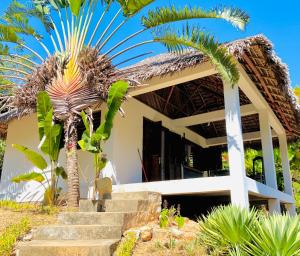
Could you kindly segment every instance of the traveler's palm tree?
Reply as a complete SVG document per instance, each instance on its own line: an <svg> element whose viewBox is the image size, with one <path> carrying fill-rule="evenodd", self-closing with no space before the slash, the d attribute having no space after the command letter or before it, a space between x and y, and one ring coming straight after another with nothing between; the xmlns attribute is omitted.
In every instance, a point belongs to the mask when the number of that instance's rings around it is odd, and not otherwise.
<svg viewBox="0 0 300 256"><path fill-rule="evenodd" d="M76 127L79 121L79 113L83 110L105 101L110 85L119 80L125 80L132 86L136 85L139 81L130 81L128 74L125 70L118 69L119 65L146 55L148 53L142 53L137 56L127 57L131 50L152 43L161 43L171 52L179 53L188 48L192 48L200 51L210 59L224 80L234 85L238 79L238 72L234 58L221 46L215 41L214 37L199 28L198 23L193 25L187 22L207 18L223 19L239 29L243 29L250 19L242 10L223 7L211 10L205 10L198 7L192 8L188 7L178 8L174 6L157 8L150 10L144 15L139 15L144 8L150 7L155 0L33 0L30 6L13 1L0 25L1 53L1 61L4 65L0 66L2 74L2 79L8 80L10 85L14 87L13 95L4 99L3 106L26 111L29 106L35 107L37 92L43 90L47 91L53 103L56 119L64 122L65 138L65 147L67 154L68 192L68 204L72 207L78 205L79 193L79 177L77 163L77 131ZM139 28L134 34L122 35L122 40L111 46L113 39L120 30L131 18L136 18ZM38 18L46 27L51 43L51 48L43 39L29 24L29 17ZM23 40L24 36L30 36L36 39L46 54L37 49L33 49ZM152 32L152 39L128 45L135 38L148 31ZM176 22L184 22L182 28L176 30L171 26ZM105 23L108 13L112 14L109 21ZM116 63L117 58L123 57L122 62ZM9 48L12 44L16 45L17 50ZM108 45L112 47L108 50L104 51ZM17 68L11 66L16 64ZM19 50L23 50L20 55Z"/></svg>

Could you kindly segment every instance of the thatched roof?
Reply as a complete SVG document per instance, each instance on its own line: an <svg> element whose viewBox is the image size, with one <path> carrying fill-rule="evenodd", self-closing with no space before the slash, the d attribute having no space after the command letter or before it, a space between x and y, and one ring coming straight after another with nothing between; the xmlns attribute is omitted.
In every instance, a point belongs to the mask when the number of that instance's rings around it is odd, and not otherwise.
<svg viewBox="0 0 300 256"><path fill-rule="evenodd" d="M288 68L279 58L274 52L272 43L263 35L258 35L225 44L229 51L234 54L249 75L271 107L285 128L289 136L300 136L300 108L293 93L290 83ZM138 99L164 114L172 118L184 117L197 113L202 113L224 108L224 103L222 85L222 81L218 75L208 77L173 87L167 88L135 97ZM132 66L126 68L121 71L133 81L138 81L142 83L152 78L174 73L199 64L208 61L202 54L196 51L187 51L186 53L179 55L168 53L155 56L144 60ZM206 137L223 136L225 129L225 122L216 122L211 125L201 125L191 128ZM257 129L257 115L245 118L244 131L253 131ZM17 111L8 111L0 115L0 123L6 123L11 119L21 116ZM241 99L241 105L250 103L249 99L240 91ZM30 113L35 110L29 109L25 113Z"/></svg>
<svg viewBox="0 0 300 256"><path fill-rule="evenodd" d="M274 52L272 43L263 35L257 35L225 44L228 49L237 59L242 65L271 107L278 118L285 128L289 136L300 136L300 107L290 85L290 81L288 68ZM172 118L177 118L206 112L224 108L222 82L219 77L216 75L173 87L160 90L143 95L137 96L138 99L168 116ZM132 70L131 78L135 80L146 81L154 77L175 73L189 67L193 67L209 60L197 51L189 51L180 55L166 53L149 58L133 66L126 68L126 72ZM257 116L253 116L252 119L247 118L248 125L244 130L255 131L257 128ZM206 132L202 132L205 137L224 136L225 125L224 121L219 131L210 133ZM242 105L251 103L244 94L240 91ZM215 126L220 126L220 122L216 122ZM201 124L197 130L201 133ZM188 101L193 104L184 104ZM249 128L252 124L253 128ZM203 104L206 105L203 109ZM182 108L184 105L186 109ZM205 126L202 125L203 130Z"/></svg>

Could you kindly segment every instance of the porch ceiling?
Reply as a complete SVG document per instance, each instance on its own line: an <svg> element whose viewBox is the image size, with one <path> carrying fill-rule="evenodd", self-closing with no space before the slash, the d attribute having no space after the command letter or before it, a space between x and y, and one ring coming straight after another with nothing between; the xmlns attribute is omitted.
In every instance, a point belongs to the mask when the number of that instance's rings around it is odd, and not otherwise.
<svg viewBox="0 0 300 256"><path fill-rule="evenodd" d="M178 85L154 91L144 94L136 96L136 98L145 104L165 115L172 119L176 119L215 111L224 109L224 102L223 85L222 81L218 75L211 76L191 81ZM225 120L189 126L189 128L203 137L210 138L226 136ZM242 117L242 124L244 133L259 131L259 127L258 114L251 115ZM240 89L240 105L247 105L251 103L245 94Z"/></svg>

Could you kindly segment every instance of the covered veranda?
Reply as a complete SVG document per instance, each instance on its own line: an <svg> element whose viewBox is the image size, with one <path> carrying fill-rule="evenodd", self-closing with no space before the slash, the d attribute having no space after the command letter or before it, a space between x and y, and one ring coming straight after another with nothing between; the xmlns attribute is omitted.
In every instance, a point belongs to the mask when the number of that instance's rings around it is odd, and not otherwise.
<svg viewBox="0 0 300 256"><path fill-rule="evenodd" d="M237 57L240 76L239 83L233 86L222 81L214 68L200 53L190 52L180 56L167 54L158 56L138 64L141 68L141 73L134 76L145 81L145 85L140 86L129 93L132 97L160 113L151 121L160 122L162 126L177 134L183 135L185 140L201 147L204 153L206 149L219 148L227 148L229 171L218 172L212 169L198 170L198 176L186 180L185 173L189 171L188 167L181 163L181 175L173 176L173 179L166 180L163 163L163 155L159 156L158 162L161 170L159 181L119 185L114 188L129 191L151 190L160 192L164 195L202 194L206 195L230 195L231 202L242 207L249 207L249 200L267 200L270 212L280 212L282 203L291 214L295 214L294 202L287 147L287 140L299 135L299 110L289 89L289 81L287 69L274 54L271 43L263 35L233 42L225 46ZM264 172L260 180L255 177L246 177L244 151L250 145L258 146L262 149ZM278 189L273 151L274 144L278 145L280 150L284 183L284 192ZM160 151L164 151L165 143L159 143ZM143 70L143 65L148 67L147 71ZM190 171L197 171L196 168L191 167ZM201 161L212 161L208 158ZM186 146L185 151L191 150Z"/></svg>

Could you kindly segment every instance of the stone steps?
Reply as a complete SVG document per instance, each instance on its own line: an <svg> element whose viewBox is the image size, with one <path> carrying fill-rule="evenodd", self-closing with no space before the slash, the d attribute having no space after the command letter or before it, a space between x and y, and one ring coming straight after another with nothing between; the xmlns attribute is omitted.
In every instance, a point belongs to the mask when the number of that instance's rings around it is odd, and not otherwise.
<svg viewBox="0 0 300 256"><path fill-rule="evenodd" d="M80 212L65 212L58 215L58 224L50 226L42 226L33 231L33 241L25 243L20 243L16 251L18 256L60 256L64 255L77 256L105 256L112 255L124 231L132 227L142 225L158 217L161 205L161 198L160 194L152 192L133 192L129 193L112 193L111 199L97 200L80 200Z"/></svg>
<svg viewBox="0 0 300 256"><path fill-rule="evenodd" d="M33 233L33 239L36 240L88 240L111 239L119 239L122 234L122 226L108 225L55 225L49 226L40 227L35 231Z"/></svg>
<svg viewBox="0 0 300 256"><path fill-rule="evenodd" d="M19 249L16 256L68 256L66 255L75 256L111 256L115 250L118 244L119 239L102 239L100 240L86 240L82 241L78 240L60 241L36 240L29 242L19 244Z"/></svg>

